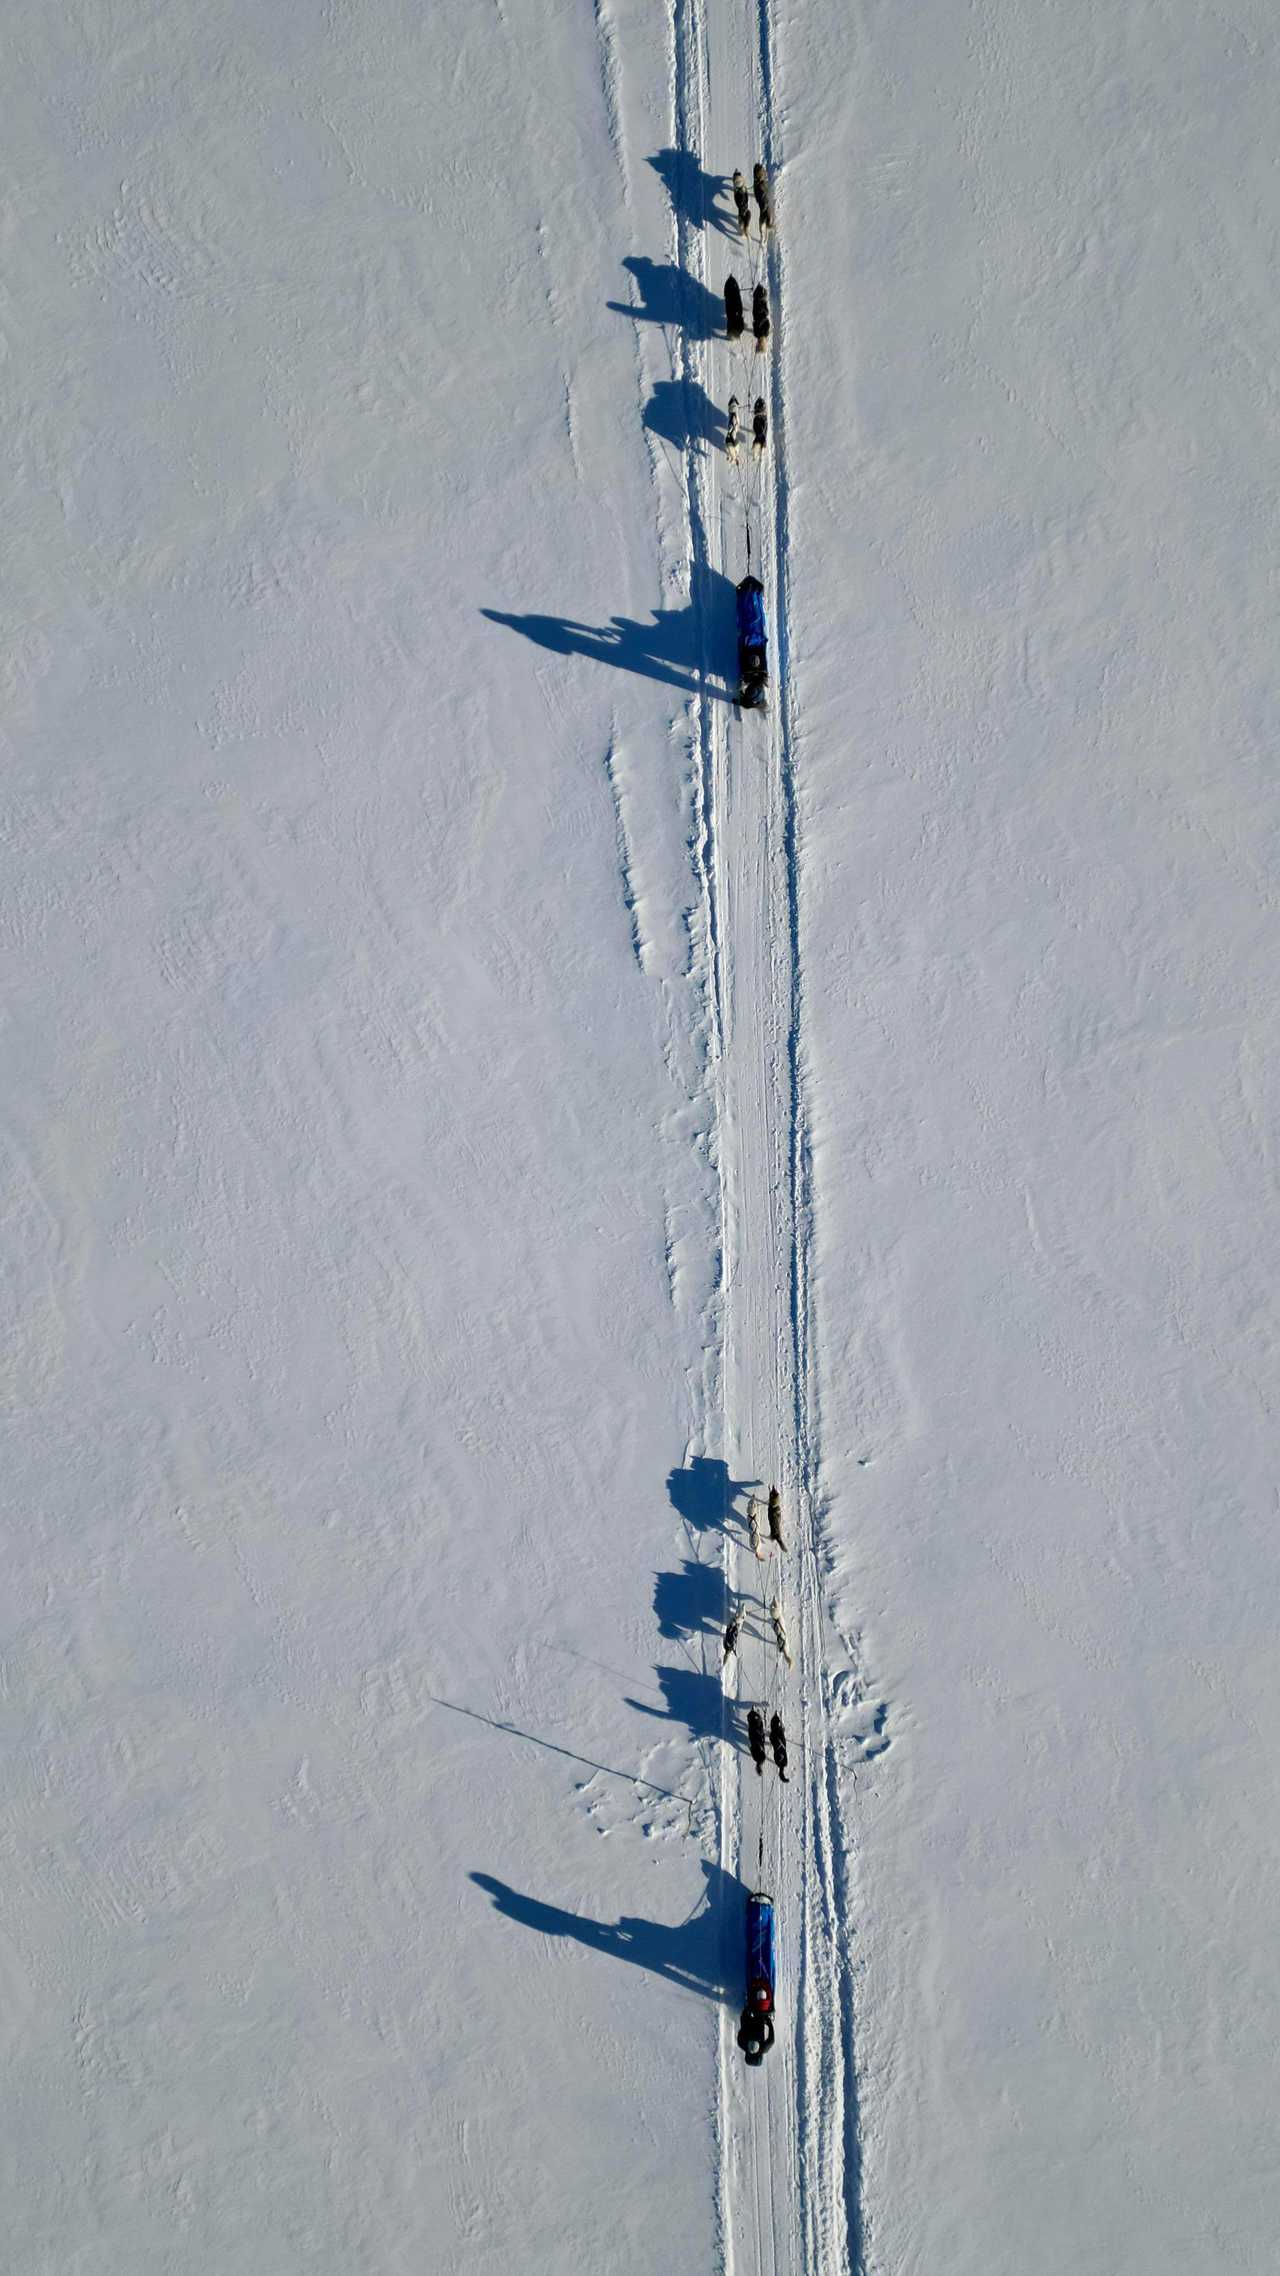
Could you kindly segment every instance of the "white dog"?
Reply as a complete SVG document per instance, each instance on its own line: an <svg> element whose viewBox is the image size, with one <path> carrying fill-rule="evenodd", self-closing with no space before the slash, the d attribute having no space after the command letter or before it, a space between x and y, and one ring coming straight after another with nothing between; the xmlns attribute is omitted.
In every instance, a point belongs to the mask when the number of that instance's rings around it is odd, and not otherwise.
<svg viewBox="0 0 1280 2276"><path fill-rule="evenodd" d="M770 1604L770 1612L777 1648L789 1668L793 1667L794 1663L791 1645L779 1597L775 1595Z"/></svg>

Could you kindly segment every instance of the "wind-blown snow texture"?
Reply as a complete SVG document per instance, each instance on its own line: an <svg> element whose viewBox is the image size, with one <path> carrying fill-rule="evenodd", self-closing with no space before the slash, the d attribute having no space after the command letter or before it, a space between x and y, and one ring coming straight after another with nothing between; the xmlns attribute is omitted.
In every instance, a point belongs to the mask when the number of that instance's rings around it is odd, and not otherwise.
<svg viewBox="0 0 1280 2276"><path fill-rule="evenodd" d="M1277 697L1276 640L1277 348L1276 20L1267 9L926 4L866 9L847 72L821 77L814 19L789 48L796 146L785 189L792 308L804 314L791 372L796 685L803 704L804 975L814 1132L824 1476L840 1622L856 1629L890 1746L847 1784L860 1868L858 2048L870 2265L888 2270L1089 2272L1271 2267L1280 2201L1270 2135L1278 1982L1269 1917L1278 1821L1276 1354Z"/></svg>
<svg viewBox="0 0 1280 2276"><path fill-rule="evenodd" d="M575 2271L1007 2276L1271 2269L1280 2210L1269 2115L1278 2001L1269 1905L1277 1834L1276 997L1277 42L1270 10L1161 5L703 0L256 6L7 5L0 395L11 476L3 592L0 1089L6 1902L0 1928L5 2262L25 2272ZM724 2063L746 1840L718 1671L726 1486L778 1465L795 1506L814 1494L780 1978L805 1996L753 2098ZM769 594L787 698L753 743L730 725L732 510L723 512L718 297L753 126L779 162ZM840 2205L822 2204L816 2150L839 2142ZM847 1976L818 1966L833 1892Z"/></svg>

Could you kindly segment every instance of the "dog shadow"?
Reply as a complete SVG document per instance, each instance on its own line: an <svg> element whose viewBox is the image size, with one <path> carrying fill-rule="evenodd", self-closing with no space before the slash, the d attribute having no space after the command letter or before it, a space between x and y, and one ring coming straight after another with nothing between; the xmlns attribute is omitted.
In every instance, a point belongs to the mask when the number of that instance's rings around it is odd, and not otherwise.
<svg viewBox="0 0 1280 2276"><path fill-rule="evenodd" d="M622 263L634 279L637 297L626 303L607 302L608 309L639 322L646 321L684 331L690 339L707 340L724 333L723 304L714 294L674 263L659 263L643 256L629 256Z"/></svg>
<svg viewBox="0 0 1280 2276"><path fill-rule="evenodd" d="M758 1479L732 1479L726 1462L719 1458L694 1456L683 1466L670 1470L666 1482L668 1496L679 1517L692 1531L726 1530L731 1506L742 1495L759 1489Z"/></svg>
<svg viewBox="0 0 1280 2276"><path fill-rule="evenodd" d="M654 1608L659 1634L666 1640L679 1640L707 1633L720 1634L726 1619L726 1590L723 1570L719 1563L688 1558L684 1560L679 1570L658 1572L655 1577Z"/></svg>
<svg viewBox="0 0 1280 2276"><path fill-rule="evenodd" d="M658 174L667 192L675 216L698 229L708 224L724 236L739 236L735 215L731 220L716 203L726 186L726 177L704 172L691 152L667 148L649 156L648 163Z"/></svg>
<svg viewBox="0 0 1280 2276"><path fill-rule="evenodd" d="M631 1698L624 1699L625 1704L646 1717L683 1725L694 1740L720 1737L724 1718L724 1698L718 1677L688 1667L659 1665L654 1670L664 1703L660 1708Z"/></svg>
<svg viewBox="0 0 1280 2276"><path fill-rule="evenodd" d="M643 415L644 428L681 453L722 443L727 424L725 417L712 402L700 384L676 380L656 383Z"/></svg>

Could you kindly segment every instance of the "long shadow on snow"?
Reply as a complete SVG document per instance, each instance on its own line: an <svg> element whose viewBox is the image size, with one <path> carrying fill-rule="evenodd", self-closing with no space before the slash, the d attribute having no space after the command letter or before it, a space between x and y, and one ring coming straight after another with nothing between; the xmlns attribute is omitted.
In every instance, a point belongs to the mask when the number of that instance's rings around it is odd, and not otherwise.
<svg viewBox="0 0 1280 2276"><path fill-rule="evenodd" d="M676 217L698 228L708 223L725 236L738 237L736 218L719 210L717 202L728 178L704 172L692 152L668 147L650 156L647 161L663 181Z"/></svg>
<svg viewBox="0 0 1280 2276"><path fill-rule="evenodd" d="M726 419L697 382L679 380L657 382L642 418L645 428L682 453L709 444L721 445L726 427Z"/></svg>
<svg viewBox="0 0 1280 2276"><path fill-rule="evenodd" d="M713 1861L703 1859L705 1885L701 1906L691 1918L675 1926L623 1915L616 1923L598 1922L518 1892L494 1876L474 1871L469 1879L489 1895L499 1914L543 1935L567 1938L592 1950L645 1969L684 1990L737 2003L738 1985L726 1975L724 1948L726 1919L739 1920L745 1916L746 1892L744 1884Z"/></svg>
<svg viewBox="0 0 1280 2276"><path fill-rule="evenodd" d="M697 575L692 605L679 611L655 611L652 625L616 616L605 626L588 626L564 617L532 613L519 614L484 608L481 613L490 621L502 625L555 653L581 656L650 678L688 694L705 694L728 702L734 695L735 592L731 581L707 567ZM700 670L704 627L721 627L723 633L710 658L711 671L725 684L714 686Z"/></svg>
<svg viewBox="0 0 1280 2276"><path fill-rule="evenodd" d="M644 1715L685 1725L692 1739L719 1738L722 1728L724 1701L718 1677L686 1666L658 1665L654 1671L665 1704L658 1708L628 1697L623 1703Z"/></svg>
<svg viewBox="0 0 1280 2276"><path fill-rule="evenodd" d="M635 1787L687 1805L688 1798L631 1772L614 1768L582 1755L557 1743L521 1729L509 1721L488 1716L477 1710L435 1695L430 1695L435 1705L483 1724L507 1737L515 1738L579 1764L600 1775L618 1779ZM657 1715L664 1711L655 1708L647 1711Z"/></svg>
<svg viewBox="0 0 1280 2276"><path fill-rule="evenodd" d="M678 1570L659 1572L655 1575L654 1610L659 1632L664 1638L676 1640L708 1632L719 1633L726 1621L724 1572L718 1562L686 1558Z"/></svg>
<svg viewBox="0 0 1280 2276"><path fill-rule="evenodd" d="M727 1464L720 1458L694 1457L684 1467L671 1469L666 1481L669 1498L682 1521L693 1531L725 1530L730 1505L739 1494L759 1488L757 1479L734 1480L730 1475Z"/></svg>
<svg viewBox="0 0 1280 2276"><path fill-rule="evenodd" d="M712 292L673 263L659 263L643 256L630 256L622 264L633 276L640 297L627 303L607 302L608 309L638 321L649 321L684 331L689 339L704 340L724 334L723 304Z"/></svg>

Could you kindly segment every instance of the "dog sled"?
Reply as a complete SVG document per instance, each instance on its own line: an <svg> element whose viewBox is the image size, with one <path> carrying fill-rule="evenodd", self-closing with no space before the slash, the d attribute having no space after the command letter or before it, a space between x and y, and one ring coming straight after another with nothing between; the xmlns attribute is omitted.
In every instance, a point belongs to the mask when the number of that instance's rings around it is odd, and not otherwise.
<svg viewBox="0 0 1280 2276"><path fill-rule="evenodd" d="M764 707L768 690L767 637L763 586L757 578L748 574L737 586L738 661L740 682L738 700L743 709L758 709Z"/></svg>
<svg viewBox="0 0 1280 2276"><path fill-rule="evenodd" d="M775 1980L774 1938L774 1906L772 1896L758 1890L748 1897L746 1928L746 2001L741 2014L737 2040L749 2067L758 2067L774 2042L774 2002Z"/></svg>

